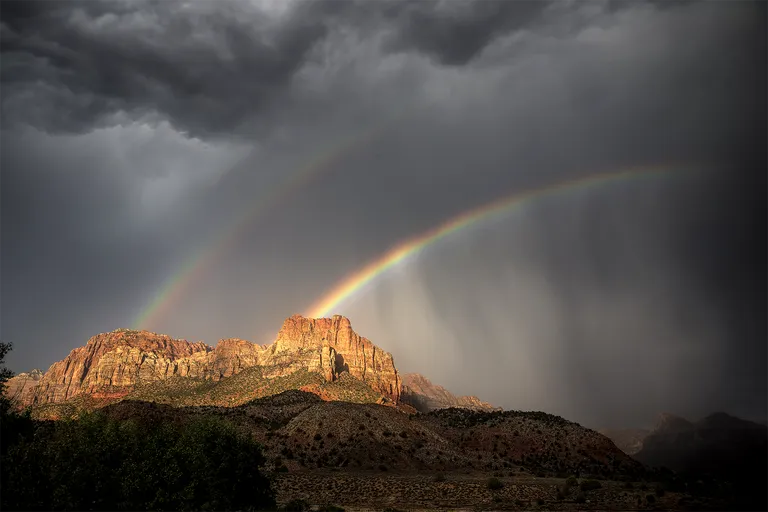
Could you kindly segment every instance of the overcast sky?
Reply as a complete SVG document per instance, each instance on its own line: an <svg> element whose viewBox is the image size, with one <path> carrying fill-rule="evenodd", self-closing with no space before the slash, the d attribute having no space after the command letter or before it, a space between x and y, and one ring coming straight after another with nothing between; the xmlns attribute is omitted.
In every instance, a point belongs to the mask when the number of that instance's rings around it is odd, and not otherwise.
<svg viewBox="0 0 768 512"><path fill-rule="evenodd" d="M193 341L236 337L270 343L285 317L305 311L340 280L401 241L499 197L590 174L646 166L668 170L661 178L627 180L544 198L504 216L454 234L393 269L338 308L358 332L393 354L400 371L416 371L460 394L475 394L504 408L545 410L594 426L643 426L663 410L696 418L718 409L755 419L766 417L766 2L320 1L25 1L0 3L2 256L0 336L15 346L8 359L12 370L45 369L97 333L130 326L192 255L219 247L223 235L241 222L243 228L146 328ZM320 173L297 175L321 160L329 162ZM263 203L268 205L245 224L243 213Z"/></svg>

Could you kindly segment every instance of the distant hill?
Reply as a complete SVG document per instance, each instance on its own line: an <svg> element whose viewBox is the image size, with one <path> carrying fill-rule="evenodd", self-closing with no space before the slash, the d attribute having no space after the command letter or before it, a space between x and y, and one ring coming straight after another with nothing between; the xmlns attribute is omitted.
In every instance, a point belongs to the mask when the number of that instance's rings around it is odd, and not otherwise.
<svg viewBox="0 0 768 512"><path fill-rule="evenodd" d="M642 448L644 439L652 432L647 429L600 429L599 432L613 441L620 450L631 456L637 454Z"/></svg>
<svg viewBox="0 0 768 512"><path fill-rule="evenodd" d="M758 468L768 463L768 429L763 425L740 419L721 412L712 414L694 423L683 420L675 420L674 424L662 422L644 438L642 449L635 455L636 459L650 466L663 466L676 471L685 472L707 473L716 476L726 476L747 466Z"/></svg>

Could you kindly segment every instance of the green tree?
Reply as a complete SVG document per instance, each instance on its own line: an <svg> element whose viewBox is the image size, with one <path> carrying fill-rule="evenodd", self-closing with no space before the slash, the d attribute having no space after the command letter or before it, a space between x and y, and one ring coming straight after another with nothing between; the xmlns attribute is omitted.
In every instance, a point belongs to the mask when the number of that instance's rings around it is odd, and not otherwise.
<svg viewBox="0 0 768 512"><path fill-rule="evenodd" d="M6 382L14 375L12 371L5 366L5 357L12 348L12 343L8 343L0 342L0 407L2 407L2 412L8 411L10 408L10 401L5 393L6 386Z"/></svg>
<svg viewBox="0 0 768 512"><path fill-rule="evenodd" d="M12 448L3 462L4 481L2 499L2 509L23 510L235 510L275 507L274 496L268 478L259 471L265 461L259 444L237 431L225 420L209 417L182 422L130 420L124 421L112 419L102 412L93 412L75 420L40 423L31 439L24 440Z"/></svg>

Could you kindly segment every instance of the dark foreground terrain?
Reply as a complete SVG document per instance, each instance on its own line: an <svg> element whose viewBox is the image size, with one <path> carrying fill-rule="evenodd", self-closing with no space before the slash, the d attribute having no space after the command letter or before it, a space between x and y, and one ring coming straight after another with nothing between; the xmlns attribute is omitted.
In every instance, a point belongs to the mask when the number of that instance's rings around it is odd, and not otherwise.
<svg viewBox="0 0 768 512"><path fill-rule="evenodd" d="M95 336L44 372L30 372L13 377L1 364L10 346L0 343L0 417L2 430L0 510L299 510L340 507L350 510L409 510L434 509L501 510L765 510L765 431L715 415L691 431L672 421L635 444L641 450L632 458L604 435L563 418L542 412L502 411L476 397L456 396L420 375L400 376L390 355L354 332L346 318L310 319L296 315L287 319L273 344L263 346L239 339L222 339L215 348L149 332L120 329ZM678 473L650 466L679 467Z"/></svg>
<svg viewBox="0 0 768 512"><path fill-rule="evenodd" d="M281 474L275 480L278 501L286 504L298 499L307 503L322 504L342 504L345 510L604 510L696 510L706 505L683 494L670 492L658 493L647 484L633 484L624 482L585 480L569 485L567 478L539 478L523 473L484 473L480 472L462 473L440 473L384 474L369 472L314 472ZM581 490L580 484L587 483L584 488L600 485L597 489Z"/></svg>
<svg viewBox="0 0 768 512"><path fill-rule="evenodd" d="M174 407L150 402L122 401L72 419L43 421L3 411L2 510L299 510L335 506L350 510L417 510L440 509L493 510L715 510L730 509L727 493L714 484L707 492L694 492L670 472L654 472L619 451L612 442L598 433L553 415L518 411L490 412L449 409L413 415L384 405L323 401L313 394L293 390L235 407Z"/></svg>

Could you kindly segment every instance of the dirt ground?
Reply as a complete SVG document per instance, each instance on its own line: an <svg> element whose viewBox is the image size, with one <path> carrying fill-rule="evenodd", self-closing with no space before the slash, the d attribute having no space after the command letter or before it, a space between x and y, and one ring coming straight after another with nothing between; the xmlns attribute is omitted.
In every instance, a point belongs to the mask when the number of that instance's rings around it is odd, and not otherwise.
<svg viewBox="0 0 768 512"><path fill-rule="evenodd" d="M649 487L636 482L630 490L623 482L600 481L602 488L583 492L573 487L567 494L558 496L558 490L563 488L565 479L539 478L525 475L499 476L504 487L494 490L489 489L488 480L494 475L485 473L463 474L443 474L444 480L436 474L400 474L377 472L357 472L307 471L276 474L275 481L278 503L282 505L292 500L301 499L312 505L337 505L348 511L391 510L580 510L680 510L686 498L681 494L666 492L660 497Z"/></svg>

